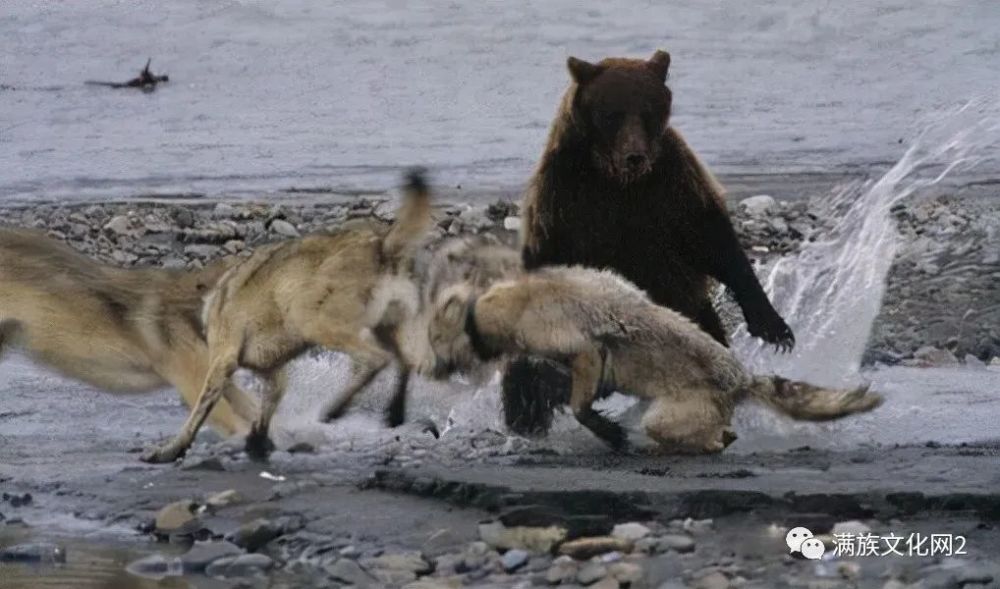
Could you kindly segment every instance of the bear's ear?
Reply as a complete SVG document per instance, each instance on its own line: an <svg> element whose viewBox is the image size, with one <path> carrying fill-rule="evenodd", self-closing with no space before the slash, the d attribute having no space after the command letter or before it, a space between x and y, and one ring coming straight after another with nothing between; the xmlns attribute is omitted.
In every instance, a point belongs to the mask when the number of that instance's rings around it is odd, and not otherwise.
<svg viewBox="0 0 1000 589"><path fill-rule="evenodd" d="M670 54L661 50L657 50L647 62L647 66L661 79L665 81L666 79L671 59Z"/></svg>
<svg viewBox="0 0 1000 589"><path fill-rule="evenodd" d="M574 81L578 84L582 85L594 79L601 71L601 67L583 60L571 56L567 60L567 67Z"/></svg>

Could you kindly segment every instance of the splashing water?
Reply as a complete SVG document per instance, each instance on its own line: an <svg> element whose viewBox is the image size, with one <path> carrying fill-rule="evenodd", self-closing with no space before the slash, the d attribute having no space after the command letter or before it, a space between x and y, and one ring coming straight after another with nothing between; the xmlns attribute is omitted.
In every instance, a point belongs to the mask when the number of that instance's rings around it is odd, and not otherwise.
<svg viewBox="0 0 1000 589"><path fill-rule="evenodd" d="M898 162L877 181L855 182L839 188L822 205L831 218L840 218L830 236L805 246L798 254L778 260L763 281L765 290L798 337L794 353L782 356L748 334L744 325L733 335L734 348L747 365L756 372L772 372L825 385L846 385L858 381L861 358L883 297L887 277L900 240L890 211L897 203L939 185L949 174L966 172L995 156L1000 140L1000 105L976 101L931 120Z"/></svg>

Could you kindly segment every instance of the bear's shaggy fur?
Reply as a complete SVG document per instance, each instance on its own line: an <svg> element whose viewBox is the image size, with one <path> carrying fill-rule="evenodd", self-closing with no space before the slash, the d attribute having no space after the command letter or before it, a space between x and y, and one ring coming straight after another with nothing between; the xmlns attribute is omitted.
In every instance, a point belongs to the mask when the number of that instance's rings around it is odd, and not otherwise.
<svg viewBox="0 0 1000 589"><path fill-rule="evenodd" d="M743 311L750 333L786 350L794 345L794 334L770 303L738 241L726 208L722 188L669 122L672 94L665 84L670 61L669 53L658 51L649 60L612 58L593 64L572 57L567 61L572 80L551 128L548 142L524 200L523 259L527 270L549 265L580 265L617 271L649 294L653 301L686 315L720 343L727 344L726 333L710 298L711 279L724 283ZM538 387L554 388L545 382L566 381L565 376L526 367L528 360L514 360L504 380L505 415L509 426L523 433L546 429L551 416L543 414L552 402L541 403L536 415L524 415L538 403Z"/></svg>

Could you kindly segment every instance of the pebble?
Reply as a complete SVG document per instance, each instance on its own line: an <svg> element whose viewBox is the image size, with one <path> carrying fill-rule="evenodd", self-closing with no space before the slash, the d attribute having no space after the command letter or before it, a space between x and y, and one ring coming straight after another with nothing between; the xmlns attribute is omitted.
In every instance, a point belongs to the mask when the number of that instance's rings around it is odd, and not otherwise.
<svg viewBox="0 0 1000 589"><path fill-rule="evenodd" d="M242 554L237 556L225 557L214 561L206 568L205 572L208 576L229 578L253 576L262 574L272 568L274 561L269 556L261 554Z"/></svg>
<svg viewBox="0 0 1000 589"><path fill-rule="evenodd" d="M830 534L849 534L855 536L872 533L871 527L862 522L854 520L839 522L835 524Z"/></svg>
<svg viewBox="0 0 1000 589"><path fill-rule="evenodd" d="M323 568L330 576L339 581L353 585L360 588L369 587L373 587L377 585L376 579L362 568L356 561L348 558L342 558L327 566Z"/></svg>
<svg viewBox="0 0 1000 589"><path fill-rule="evenodd" d="M206 505L215 509L221 508L241 503L244 501L244 497L237 491L233 489L229 489L209 496L206 500Z"/></svg>
<svg viewBox="0 0 1000 589"><path fill-rule="evenodd" d="M197 524L196 512L199 506L195 503L189 500L175 502L167 505L159 511L155 519L155 529L158 533L165 534L179 534L190 533Z"/></svg>
<svg viewBox="0 0 1000 589"><path fill-rule="evenodd" d="M677 534L668 534L657 539L657 550L662 553L671 550L680 553L688 553L694 551L696 544L689 536Z"/></svg>
<svg viewBox="0 0 1000 589"><path fill-rule="evenodd" d="M522 221L520 217L508 216L503 221L503 226L505 230L515 232L520 232L522 225Z"/></svg>
<svg viewBox="0 0 1000 589"><path fill-rule="evenodd" d="M723 573L716 571L703 576L697 579L692 586L695 589L727 589L731 586L729 580Z"/></svg>
<svg viewBox="0 0 1000 589"><path fill-rule="evenodd" d="M643 576L643 568L637 564L628 562L618 562L608 566L608 572L610 576L620 583L632 585L639 583Z"/></svg>
<svg viewBox="0 0 1000 589"><path fill-rule="evenodd" d="M370 570L382 569L383 570L406 571L419 575L428 573L433 569L430 565L419 552L413 551L392 553L365 560L363 564Z"/></svg>
<svg viewBox="0 0 1000 589"><path fill-rule="evenodd" d="M273 521L261 518L258 518L239 527L236 531L232 533L228 539L235 544L250 552L254 552L261 548L282 533L281 527Z"/></svg>
<svg viewBox="0 0 1000 589"><path fill-rule="evenodd" d="M519 569L527 564L529 557L529 553L520 549L511 549L504 553L501 560L504 570L509 573Z"/></svg>
<svg viewBox="0 0 1000 589"><path fill-rule="evenodd" d="M168 577L182 576L184 573L184 567L180 558L172 556L168 557L161 554L153 554L132 562L126 567L126 571L136 576L158 580Z"/></svg>
<svg viewBox="0 0 1000 589"><path fill-rule="evenodd" d="M271 222L270 228L272 232L285 237L295 238L301 235L294 225L282 219L276 219Z"/></svg>
<svg viewBox="0 0 1000 589"><path fill-rule="evenodd" d="M601 537L586 537L563 543L559 548L559 553L565 555L570 556L579 560L585 560L609 552L616 551L628 553L632 551L632 543L622 539L610 536L605 536Z"/></svg>
<svg viewBox="0 0 1000 589"><path fill-rule="evenodd" d="M774 198L768 195L756 195L744 199L740 201L739 206L741 209L751 216L760 217L773 213L777 210L777 203Z"/></svg>
<svg viewBox="0 0 1000 589"><path fill-rule="evenodd" d="M650 529L646 526L640 523L634 522L615 525L611 533L612 536L634 543L636 541L646 537L651 533Z"/></svg>
<svg viewBox="0 0 1000 589"><path fill-rule="evenodd" d="M551 566L546 573L545 578L551 584L557 584L569 581L575 579L579 568L575 560L568 556L560 556L554 560Z"/></svg>
<svg viewBox="0 0 1000 589"><path fill-rule="evenodd" d="M599 562L595 562L591 561L581 566L576 576L577 581L583 585L590 585L603 578L607 575L608 571L606 567Z"/></svg>
<svg viewBox="0 0 1000 589"><path fill-rule="evenodd" d="M180 557L185 573L195 573L204 571L209 564L219 559L226 557L231 557L242 554L243 550L230 542L222 541L196 542L196 541L188 551Z"/></svg>
<svg viewBox="0 0 1000 589"><path fill-rule="evenodd" d="M50 543L29 543L11 546L0 550L0 562L19 562L42 563L48 564L55 563L66 563L66 553L65 548L59 545Z"/></svg>

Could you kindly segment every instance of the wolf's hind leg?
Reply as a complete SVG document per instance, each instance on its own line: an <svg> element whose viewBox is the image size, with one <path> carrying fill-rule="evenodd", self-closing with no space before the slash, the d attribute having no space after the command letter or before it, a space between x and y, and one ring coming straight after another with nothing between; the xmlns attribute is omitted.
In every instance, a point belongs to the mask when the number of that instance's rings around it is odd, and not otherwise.
<svg viewBox="0 0 1000 589"><path fill-rule="evenodd" d="M601 351L595 349L578 354L572 361L572 390L570 404L575 416L580 423L616 450L624 450L627 446L627 434L622 426L610 420L592 408L593 401L597 398L602 388L602 377L607 371L605 363L606 357Z"/></svg>
<svg viewBox="0 0 1000 589"><path fill-rule="evenodd" d="M284 366L269 373L266 378L267 384L259 416L255 420L246 438L245 450L250 458L256 460L266 460L274 446L269 434L269 427L274 414L280 404L287 386L287 374Z"/></svg>
<svg viewBox="0 0 1000 589"><path fill-rule="evenodd" d="M684 398L664 397L655 398L641 419L641 425L649 437L656 441L663 453L693 453L697 454L721 452L737 438L730 426L728 420L711 399L711 391L686 391Z"/></svg>
<svg viewBox="0 0 1000 589"><path fill-rule="evenodd" d="M342 416L351 405L355 396L369 385L374 379L391 361L391 355L383 349L369 337L353 335L342 339L338 338L320 342L324 346L331 349L340 350L348 353L352 360L352 375L347 387L340 398L323 411L321 418L323 422L329 422Z"/></svg>

